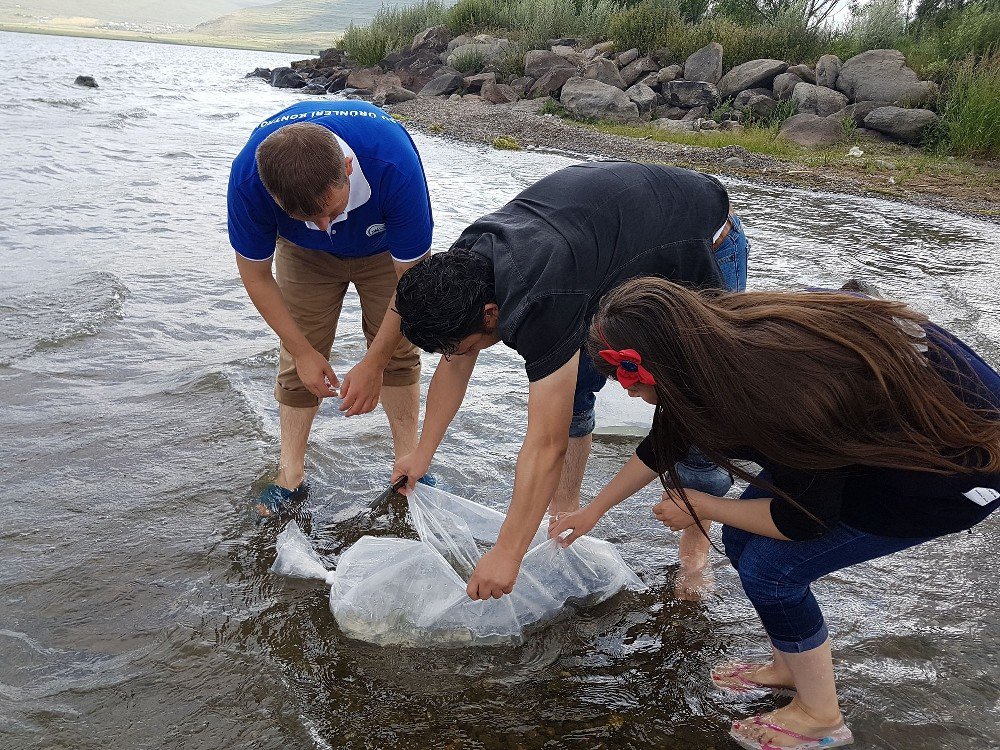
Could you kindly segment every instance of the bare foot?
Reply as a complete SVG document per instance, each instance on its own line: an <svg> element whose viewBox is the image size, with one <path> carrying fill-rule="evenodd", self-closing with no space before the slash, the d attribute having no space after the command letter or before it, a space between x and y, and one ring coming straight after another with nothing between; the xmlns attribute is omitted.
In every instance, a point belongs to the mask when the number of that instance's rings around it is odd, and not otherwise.
<svg viewBox="0 0 1000 750"><path fill-rule="evenodd" d="M686 601L701 601L714 590L715 586L714 576L708 566L689 567L682 564L676 576L674 586L674 594L678 599Z"/></svg>
<svg viewBox="0 0 1000 750"><path fill-rule="evenodd" d="M850 731L844 724L841 716L825 718L828 723L819 724L816 719L801 709L795 700L789 705L769 713L734 722L731 734L739 742L743 740L757 745L744 744L744 747L790 747L802 745L809 738L823 741L822 747L834 747L850 744L853 740Z"/></svg>

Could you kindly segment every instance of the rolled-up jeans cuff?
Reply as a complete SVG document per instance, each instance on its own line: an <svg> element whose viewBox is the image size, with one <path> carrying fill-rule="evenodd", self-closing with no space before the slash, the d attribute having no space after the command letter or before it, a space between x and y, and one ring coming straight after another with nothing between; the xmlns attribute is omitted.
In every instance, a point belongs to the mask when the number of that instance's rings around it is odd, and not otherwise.
<svg viewBox="0 0 1000 750"><path fill-rule="evenodd" d="M771 642L776 649L784 653L802 653L817 648L825 642L829 636L828 630L825 622L822 622L818 631L813 635L800 641L788 641L775 638L770 636Z"/></svg>
<svg viewBox="0 0 1000 750"><path fill-rule="evenodd" d="M585 437L593 432L596 426L596 420L595 411L593 408L583 412L573 414L570 426L569 435L572 438L578 438Z"/></svg>

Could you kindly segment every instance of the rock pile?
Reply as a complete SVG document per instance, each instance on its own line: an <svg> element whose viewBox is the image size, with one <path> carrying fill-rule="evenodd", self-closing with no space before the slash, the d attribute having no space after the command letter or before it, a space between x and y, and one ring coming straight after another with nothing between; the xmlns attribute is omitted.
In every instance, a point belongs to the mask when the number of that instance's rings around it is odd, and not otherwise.
<svg viewBox="0 0 1000 750"><path fill-rule="evenodd" d="M746 121L764 121L772 117L781 102L788 101L795 115L783 122L778 136L805 146L828 146L846 139L845 123L858 135L914 143L938 117L930 108L938 94L935 83L921 80L897 50L872 50L843 61L833 55L823 55L813 67L771 59L753 60L724 71L724 48L714 41L690 55L682 65L666 63L666 50L644 55L636 48L616 53L610 41L586 47L574 39L551 40L549 50L529 50L523 60L524 75L501 77L498 72L515 49L509 40L484 34L453 37L447 26L435 26L416 35L408 49L389 55L375 67L359 67L340 49L327 49L317 58L293 62L290 67L256 70L247 75L267 79L272 86L299 89L308 94L340 93L384 105L421 97L473 98L497 105L550 97L575 118L636 124L648 121L665 130L739 130Z"/></svg>

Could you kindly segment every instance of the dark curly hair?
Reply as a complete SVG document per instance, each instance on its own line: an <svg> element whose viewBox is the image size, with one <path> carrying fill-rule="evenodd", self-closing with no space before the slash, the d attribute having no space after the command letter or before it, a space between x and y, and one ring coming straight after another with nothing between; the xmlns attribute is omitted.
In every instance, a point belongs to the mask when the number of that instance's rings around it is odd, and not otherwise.
<svg viewBox="0 0 1000 750"><path fill-rule="evenodd" d="M472 334L485 333L483 317L485 305L496 302L493 265L485 256L465 248L432 255L405 272L398 281L396 293L395 308L401 319L401 331L407 339L424 351L449 355L454 354L460 342Z"/></svg>

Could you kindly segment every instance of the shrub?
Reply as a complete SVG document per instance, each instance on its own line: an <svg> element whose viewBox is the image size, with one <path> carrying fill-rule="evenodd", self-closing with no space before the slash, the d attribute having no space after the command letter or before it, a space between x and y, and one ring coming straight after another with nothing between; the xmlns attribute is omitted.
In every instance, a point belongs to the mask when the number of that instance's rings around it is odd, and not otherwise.
<svg viewBox="0 0 1000 750"><path fill-rule="evenodd" d="M444 23L447 17L447 11L440 0L422 0L416 4L403 7L382 6L375 14L371 22L364 26L356 26L351 22L340 41L340 45L353 59L366 66L377 65L386 55L400 50L409 45L415 35L426 28Z"/></svg>
<svg viewBox="0 0 1000 750"><path fill-rule="evenodd" d="M453 67L464 75L469 75L481 72L485 66L487 57L485 51L469 48L457 53L452 57L451 66Z"/></svg>
<svg viewBox="0 0 1000 750"><path fill-rule="evenodd" d="M943 84L940 105L941 120L937 132L930 135L930 139L942 150L946 149L963 156L992 158L1000 156L1000 48L979 58L970 54L956 67Z"/></svg>
<svg viewBox="0 0 1000 750"><path fill-rule="evenodd" d="M356 26L351 22L340 41L340 47L354 60L363 66L369 67L375 65L391 52L395 51L398 40L390 36L385 28L375 23L364 26Z"/></svg>

